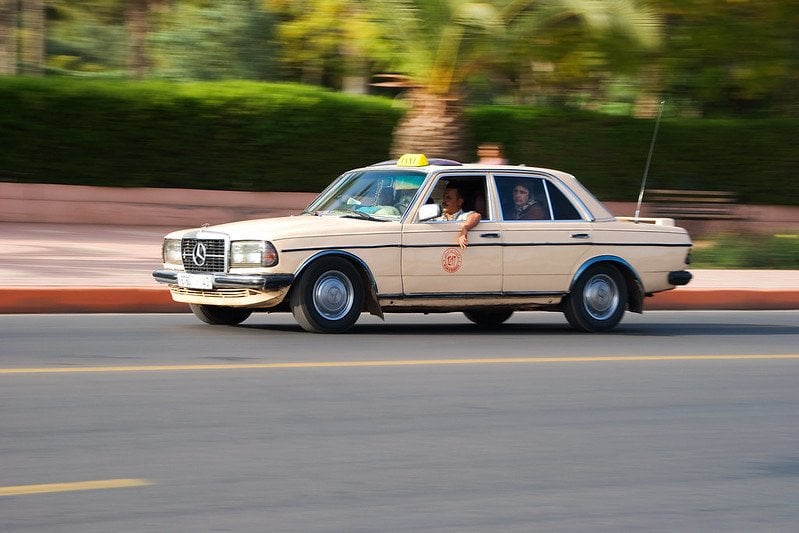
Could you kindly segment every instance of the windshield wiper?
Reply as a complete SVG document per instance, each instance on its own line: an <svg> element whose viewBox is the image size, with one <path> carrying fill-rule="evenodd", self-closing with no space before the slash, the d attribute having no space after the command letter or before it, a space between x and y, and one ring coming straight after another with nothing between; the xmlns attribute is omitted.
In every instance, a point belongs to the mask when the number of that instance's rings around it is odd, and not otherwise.
<svg viewBox="0 0 799 533"><path fill-rule="evenodd" d="M388 220L386 219L375 217L370 214L364 212L358 211L350 211L343 215L342 214L342 218L354 218L367 220L381 222L388 222Z"/></svg>

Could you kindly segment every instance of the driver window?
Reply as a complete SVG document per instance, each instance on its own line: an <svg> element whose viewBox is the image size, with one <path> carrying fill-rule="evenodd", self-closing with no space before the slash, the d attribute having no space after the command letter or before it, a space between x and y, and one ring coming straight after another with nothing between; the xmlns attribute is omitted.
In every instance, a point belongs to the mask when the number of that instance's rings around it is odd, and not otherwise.
<svg viewBox="0 0 799 533"><path fill-rule="evenodd" d="M447 188L453 188L458 191L458 195L464 200L461 209L465 212L475 211L480 213L483 220L489 220L489 211L487 200L486 180L485 176L449 176L440 178L427 200L426 203L442 205Z"/></svg>

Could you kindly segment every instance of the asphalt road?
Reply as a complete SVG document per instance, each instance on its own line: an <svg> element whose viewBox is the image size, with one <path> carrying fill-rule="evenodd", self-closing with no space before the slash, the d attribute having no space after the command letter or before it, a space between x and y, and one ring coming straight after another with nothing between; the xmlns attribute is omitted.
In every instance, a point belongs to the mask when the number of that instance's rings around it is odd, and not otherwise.
<svg viewBox="0 0 799 533"><path fill-rule="evenodd" d="M799 323L796 312L655 312L628 316L616 332L600 335L573 334L559 314L522 313L497 332L480 332L458 315L390 316L386 324L365 317L350 335L328 336L303 333L288 315L256 315L238 328L210 327L187 315L0 315L0 531L491 531L794 531L799 520L799 386Z"/></svg>

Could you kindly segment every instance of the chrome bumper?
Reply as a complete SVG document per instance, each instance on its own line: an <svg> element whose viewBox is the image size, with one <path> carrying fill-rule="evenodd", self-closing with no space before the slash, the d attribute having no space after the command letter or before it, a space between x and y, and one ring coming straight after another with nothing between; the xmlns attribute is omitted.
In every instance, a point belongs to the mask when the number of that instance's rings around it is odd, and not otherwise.
<svg viewBox="0 0 799 533"><path fill-rule="evenodd" d="M212 277L213 289L232 288L246 288L256 290L277 290L289 287L293 282L294 278L294 274L264 274L242 275L218 273L207 274ZM153 271L152 275L157 282L173 285L178 285L178 271L160 269Z"/></svg>

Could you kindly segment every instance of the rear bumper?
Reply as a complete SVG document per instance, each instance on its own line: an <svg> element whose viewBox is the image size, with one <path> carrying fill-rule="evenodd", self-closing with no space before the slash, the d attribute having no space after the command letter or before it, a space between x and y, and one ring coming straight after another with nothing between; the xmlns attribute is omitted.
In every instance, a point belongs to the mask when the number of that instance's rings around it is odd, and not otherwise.
<svg viewBox="0 0 799 533"><path fill-rule="evenodd" d="M690 272L686 271L674 271L669 273L668 278L668 283L672 285L679 286L687 285L691 280L693 276Z"/></svg>

